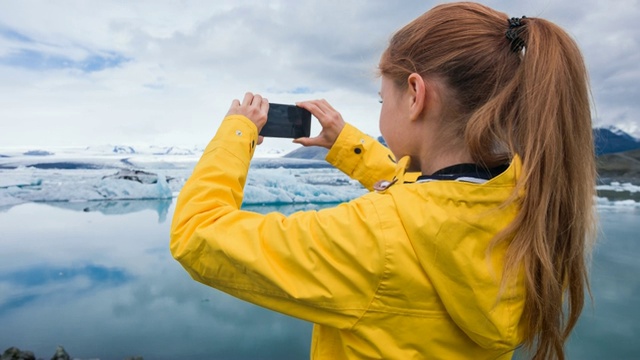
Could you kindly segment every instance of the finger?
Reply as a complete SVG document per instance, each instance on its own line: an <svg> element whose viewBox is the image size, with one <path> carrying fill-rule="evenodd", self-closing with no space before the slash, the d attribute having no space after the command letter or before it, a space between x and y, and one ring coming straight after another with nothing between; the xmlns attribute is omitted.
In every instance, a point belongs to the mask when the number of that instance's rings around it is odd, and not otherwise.
<svg viewBox="0 0 640 360"><path fill-rule="evenodd" d="M250 105L253 98L253 94L250 92L246 92L244 98L242 102L243 105Z"/></svg>
<svg viewBox="0 0 640 360"><path fill-rule="evenodd" d="M318 102L321 104L321 107L330 111L336 111L329 102L324 99L322 99Z"/></svg>
<svg viewBox="0 0 640 360"><path fill-rule="evenodd" d="M262 144L264 140L264 136L260 136L260 135L258 136L257 145L258 145Z"/></svg>
<svg viewBox="0 0 640 360"><path fill-rule="evenodd" d="M232 102L230 107L227 113L227 117L229 115L236 114L238 113L238 109L240 105L240 104L239 100L235 99Z"/></svg>
<svg viewBox="0 0 640 360"><path fill-rule="evenodd" d="M300 137L302 138L296 138L291 142L305 146L308 146L310 138L304 137Z"/></svg>
<svg viewBox="0 0 640 360"><path fill-rule="evenodd" d="M317 105L317 101L315 100L308 100L310 101L296 102L296 106L312 111L312 109L318 109L313 111L319 112L319 108Z"/></svg>
<svg viewBox="0 0 640 360"><path fill-rule="evenodd" d="M251 101L251 105L261 106L262 100L263 100L261 95L257 94L255 94Z"/></svg>
<svg viewBox="0 0 640 360"><path fill-rule="evenodd" d="M268 99L264 98L263 98L261 106L261 111L265 113L268 113L269 105Z"/></svg>
<svg viewBox="0 0 640 360"><path fill-rule="evenodd" d="M321 144L320 140L316 137L300 137L302 138L297 138L293 140L293 143L296 143L305 146L305 147L310 146L321 146Z"/></svg>
<svg viewBox="0 0 640 360"><path fill-rule="evenodd" d="M334 114L339 114L339 113L329 102L324 99L322 99L318 101L318 105L322 110L325 114L329 115Z"/></svg>
<svg viewBox="0 0 640 360"><path fill-rule="evenodd" d="M318 119L322 126L322 123L323 125L325 119L324 118L325 113L322 110L318 105L316 101L308 101L306 102L296 103L296 105L301 107L307 110L312 113L312 115Z"/></svg>

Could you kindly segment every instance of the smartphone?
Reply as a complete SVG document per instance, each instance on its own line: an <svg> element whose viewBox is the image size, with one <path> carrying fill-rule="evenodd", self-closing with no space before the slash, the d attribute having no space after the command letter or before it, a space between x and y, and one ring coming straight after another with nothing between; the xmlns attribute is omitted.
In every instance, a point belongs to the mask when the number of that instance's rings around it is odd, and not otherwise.
<svg viewBox="0 0 640 360"><path fill-rule="evenodd" d="M259 134L266 137L293 138L306 137L310 137L311 119L311 113L307 110L294 105L289 105L270 103L266 123Z"/></svg>

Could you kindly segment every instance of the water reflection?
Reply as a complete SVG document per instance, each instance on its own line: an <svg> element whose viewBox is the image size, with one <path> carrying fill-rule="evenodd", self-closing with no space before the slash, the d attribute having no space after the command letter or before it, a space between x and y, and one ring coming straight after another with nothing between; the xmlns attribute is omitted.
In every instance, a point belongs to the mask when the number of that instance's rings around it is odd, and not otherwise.
<svg viewBox="0 0 640 360"><path fill-rule="evenodd" d="M74 358L123 359L137 354L149 359L306 359L309 353L311 325L243 302L193 281L168 252L168 234L173 205L166 201L136 201L99 205L92 201L90 211L83 211L88 203L22 204L0 214L0 245L0 337L0 351L12 346L34 351L37 357L51 356L57 344L62 344ZM632 358L640 353L635 339L639 334L640 314L636 302L640 294L640 264L637 260L640 250L637 235L640 231L640 211L601 213L603 234L595 253L592 280L595 303L592 310L588 305L569 346L569 359ZM250 206L247 210L260 212L277 211L289 212L327 207L303 204L294 206L270 207Z"/></svg>
<svg viewBox="0 0 640 360"><path fill-rule="evenodd" d="M99 212L106 215L119 215L148 210L153 210L157 212L158 216L158 223L166 222L169 209L172 203L172 199L151 199L149 200L124 200L102 201L72 202L47 202L43 204L64 209L87 212Z"/></svg>
<svg viewBox="0 0 640 360"><path fill-rule="evenodd" d="M640 255L640 243L638 236L640 232L640 211L636 210L610 211L600 213L602 226L599 241L596 247L591 272L591 283L594 302L588 303L570 344L572 359L636 359L640 357L640 345L637 340L640 333L640 310L637 303L640 298L640 265L638 259Z"/></svg>
<svg viewBox="0 0 640 360"><path fill-rule="evenodd" d="M193 281L168 252L169 221L157 222L157 207L150 206L138 211L108 216L98 211L70 211L66 208L33 203L16 206L0 216L0 242L4 250L0 253L0 336L0 352L11 346L34 351L37 357L51 356L57 345L61 343L73 358L123 359L137 354L149 359L173 359L190 358L213 359L287 359L308 358L311 325L243 302Z"/></svg>
<svg viewBox="0 0 640 360"><path fill-rule="evenodd" d="M124 269L110 268L103 266L90 264L73 267L50 267L42 265L38 265L0 274L0 282L7 287L0 298L0 317L6 312L15 310L32 302L41 299L45 300L54 296L59 292L81 296L98 288L117 287L131 280L131 276Z"/></svg>
<svg viewBox="0 0 640 360"><path fill-rule="evenodd" d="M174 199L144 199L142 200L121 200L69 202L65 201L44 202L38 203L45 205L63 209L84 212L98 212L107 215L121 215L148 210L152 210L156 212L158 216L158 224L167 221L170 208ZM337 205L333 203L320 204L306 203L298 203L296 204L280 204L258 205L253 204L244 206L242 210L264 213L276 211L286 214L290 214L297 211L316 210ZM9 206L4 206L0 212L8 212L14 205Z"/></svg>

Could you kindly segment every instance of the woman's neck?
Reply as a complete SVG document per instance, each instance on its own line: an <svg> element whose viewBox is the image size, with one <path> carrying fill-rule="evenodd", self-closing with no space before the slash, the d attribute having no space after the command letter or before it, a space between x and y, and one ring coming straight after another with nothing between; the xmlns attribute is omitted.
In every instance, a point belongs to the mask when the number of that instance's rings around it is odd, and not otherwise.
<svg viewBox="0 0 640 360"><path fill-rule="evenodd" d="M453 165L465 163L476 163L466 149L459 149L443 148L439 151L435 149L435 146L429 146L417 160L419 160L420 172L424 175L431 175L437 171Z"/></svg>

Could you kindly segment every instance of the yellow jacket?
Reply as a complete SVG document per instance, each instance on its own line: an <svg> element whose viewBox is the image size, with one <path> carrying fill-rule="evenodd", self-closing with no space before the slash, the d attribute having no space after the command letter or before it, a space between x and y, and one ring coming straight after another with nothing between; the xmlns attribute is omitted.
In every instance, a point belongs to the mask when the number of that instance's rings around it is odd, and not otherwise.
<svg viewBox="0 0 640 360"><path fill-rule="evenodd" d="M406 158L394 165L387 149L348 124L327 156L328 160L370 189L378 179L398 177L399 181L385 190L370 193L330 209L294 213L290 216L274 213L264 215L240 210L246 177L257 138L256 126L243 116L230 116L225 119L179 195L171 230L171 250L173 255L196 280L242 299L273 310L315 323L311 353L312 359L508 359L523 337L521 319L524 289L521 274L499 291L505 245L497 246L487 258L487 246L493 237L513 219L517 210L514 205L500 206L512 194L521 164L516 158L505 172L483 184L454 181L402 183Z"/></svg>

